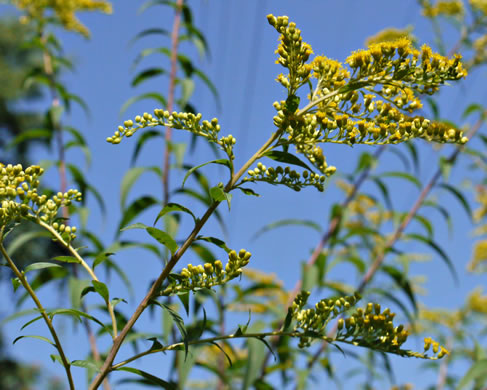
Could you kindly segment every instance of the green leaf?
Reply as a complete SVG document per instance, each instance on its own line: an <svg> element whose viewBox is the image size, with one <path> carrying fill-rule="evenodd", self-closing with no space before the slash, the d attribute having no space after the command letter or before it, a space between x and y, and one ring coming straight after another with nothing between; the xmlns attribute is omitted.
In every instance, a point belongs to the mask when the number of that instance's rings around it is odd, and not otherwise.
<svg viewBox="0 0 487 390"><path fill-rule="evenodd" d="M184 212L192 216L193 219L196 224L197 220L197 219L193 213L187 208L179 204L175 203L168 203L159 213L155 220L153 224L154 226L158 221L159 219L169 212L178 211Z"/></svg>
<svg viewBox="0 0 487 390"><path fill-rule="evenodd" d="M473 381L477 381L476 384L477 386L474 388L479 389L483 387L487 379L487 359L482 359L472 364L472 365L462 379L461 379L456 388L458 390L460 390L464 388Z"/></svg>
<svg viewBox="0 0 487 390"><path fill-rule="evenodd" d="M31 129L23 131L17 136L7 145L7 149L14 147L24 142L32 140L38 140L43 138L49 141L52 137L53 131L49 129L45 129L39 128L41 129Z"/></svg>
<svg viewBox="0 0 487 390"><path fill-rule="evenodd" d="M321 226L317 223L311 220L299 219L284 219L266 225L260 229L253 235L252 240L263 234L274 229L285 226L301 226L308 227L320 233L321 231Z"/></svg>
<svg viewBox="0 0 487 390"><path fill-rule="evenodd" d="M162 132L157 130L151 129L145 129L145 130L140 137L138 137L131 160L131 165L134 165L141 150L145 143L151 139L159 137L163 138L164 136Z"/></svg>
<svg viewBox="0 0 487 390"><path fill-rule="evenodd" d="M474 103L467 106L462 115L462 119L465 119L473 113L476 112L480 112L482 117L485 117L485 109L483 105L482 104Z"/></svg>
<svg viewBox="0 0 487 390"><path fill-rule="evenodd" d="M160 177L161 173L160 168L156 167L135 167L128 170L125 174L122 180L120 188L120 202L122 211L126 205L126 200L129 192L132 187L141 175L146 172L153 172Z"/></svg>
<svg viewBox="0 0 487 390"><path fill-rule="evenodd" d="M166 70L162 68L150 68L145 70L138 73L134 78L131 83L131 86L134 87L141 83L150 79L156 76L165 74Z"/></svg>
<svg viewBox="0 0 487 390"><path fill-rule="evenodd" d="M87 197L88 191L92 193L95 197L100 208L103 214L105 211L105 206L103 198L96 188L87 182L81 172L75 165L71 164L66 164L67 167L73 177L73 179L79 187L79 191L83 193L82 204L85 204Z"/></svg>
<svg viewBox="0 0 487 390"><path fill-rule="evenodd" d="M390 265L383 264L381 267L382 271L391 277L401 290L406 294L410 301L416 313L418 309L416 299L410 283L406 276L404 271L400 271L400 270Z"/></svg>
<svg viewBox="0 0 487 390"><path fill-rule="evenodd" d="M160 243L165 246L169 249L172 255L177 251L178 247L179 247L175 241L170 235L163 231L156 228L150 227L146 228L146 230L148 233Z"/></svg>
<svg viewBox="0 0 487 390"><path fill-rule="evenodd" d="M199 165L191 168L192 169L189 169L184 178L182 184L183 189L184 185L189 176L195 171L200 168L206 165L211 164L218 164L223 165L229 168L230 170L231 165L229 161L226 159L216 159L218 160L213 160Z"/></svg>
<svg viewBox="0 0 487 390"><path fill-rule="evenodd" d="M257 193L252 190L252 189L240 187L235 187L244 193L246 195L250 195L258 197L260 197L260 194Z"/></svg>
<svg viewBox="0 0 487 390"><path fill-rule="evenodd" d="M189 100L193 94L195 88L195 84L194 81L190 78L186 78L182 80L181 79L180 83L182 90L181 105L184 106Z"/></svg>
<svg viewBox="0 0 487 390"><path fill-rule="evenodd" d="M233 365L231 358L229 356L219 344L213 341L209 341L209 342L217 347L224 355L229 363L229 366L232 367Z"/></svg>
<svg viewBox="0 0 487 390"><path fill-rule="evenodd" d="M50 340L44 337L36 335L24 335L16 338L13 342L14 345L17 341L18 341L25 338L33 338L41 340L46 342L50 344L55 347L55 343Z"/></svg>
<svg viewBox="0 0 487 390"><path fill-rule="evenodd" d="M267 157L273 160L280 162L294 165L299 166L308 170L313 173L313 170L309 166L294 155L290 153L281 151L274 150L272 151L266 152L263 156Z"/></svg>
<svg viewBox="0 0 487 390"><path fill-rule="evenodd" d="M194 74L196 74L206 85L213 95L214 98L216 102L217 108L217 110L220 110L221 105L217 88L215 86L205 74L201 71L197 69L194 69Z"/></svg>
<svg viewBox="0 0 487 390"><path fill-rule="evenodd" d="M401 178L406 180L412 183L420 190L422 186L420 181L415 177L414 176L404 172L394 171L392 172L386 172L380 175L382 177L390 177Z"/></svg>
<svg viewBox="0 0 487 390"><path fill-rule="evenodd" d="M160 28L148 28L138 33L129 43L129 45L131 45L136 41L140 39L149 35L163 35L168 36L169 34L168 30L167 30Z"/></svg>
<svg viewBox="0 0 487 390"><path fill-rule="evenodd" d="M418 234L410 233L405 235L404 234L404 238L414 239L428 245L431 248L439 255L446 264L450 271L455 282L458 283L458 276L456 272L455 268L451 260L444 250L440 246L430 239L425 237Z"/></svg>
<svg viewBox="0 0 487 390"><path fill-rule="evenodd" d="M226 200L228 205L229 211L231 207L231 203L232 195L224 191L224 189L220 186L215 186L210 189L210 194L212 198L215 202L220 202L224 200Z"/></svg>
<svg viewBox="0 0 487 390"><path fill-rule="evenodd" d="M468 202L464 196L458 189L451 185L446 183L441 183L437 186L444 189L451 193L460 203L463 207L469 218L472 219L472 210Z"/></svg>
<svg viewBox="0 0 487 390"><path fill-rule="evenodd" d="M58 309L51 311L47 314L52 318L56 315L68 315L72 317L74 317L81 322L81 317L87 318L88 319L96 323L109 332L110 332L110 329L109 329L99 320L95 317L83 312L79 310L71 309Z"/></svg>
<svg viewBox="0 0 487 390"><path fill-rule="evenodd" d="M120 367L115 370L120 371L124 371L132 373L138 375L151 382L167 390L177 390L177 387L173 384L169 382L167 382L162 379L148 373L139 369L134 368L125 366L126 367Z"/></svg>
<svg viewBox="0 0 487 390"><path fill-rule="evenodd" d="M204 241L209 242L223 249L224 250L228 253L232 250L231 249L227 247L227 246L223 240L213 237L205 236L197 236L195 239L195 241Z"/></svg>
<svg viewBox="0 0 487 390"><path fill-rule="evenodd" d="M30 241L34 239L41 238L50 238L51 234L46 231L34 231L28 232L23 233L12 239L7 248L6 247L8 256L13 256L16 251L21 248ZM4 236L5 238L5 233Z"/></svg>
<svg viewBox="0 0 487 390"><path fill-rule="evenodd" d="M133 104L137 102L142 100L151 99L157 102L160 106L165 107L167 106L167 102L165 97L162 95L158 93L154 92L148 92L131 98L126 101L123 105L120 111L120 115L121 115Z"/></svg>
<svg viewBox="0 0 487 390"><path fill-rule="evenodd" d="M26 328L26 327L35 322L38 321L38 320L44 318L42 317L44 316L40 315L27 322L23 324L21 328L19 329L22 330Z"/></svg>
<svg viewBox="0 0 487 390"><path fill-rule="evenodd" d="M42 262L36 262L38 263L34 263L27 266L24 271L26 273L30 271L56 267L61 268L63 267L59 265L54 263Z"/></svg>
<svg viewBox="0 0 487 390"><path fill-rule="evenodd" d="M123 228L141 213L149 208L154 205L159 203L154 197L148 196L142 196L131 203L128 207L124 212L122 216L122 219L119 225L118 230L119 232Z"/></svg>
<svg viewBox="0 0 487 390"><path fill-rule="evenodd" d="M54 260L62 262L71 263L80 263L80 260L72 256L57 256L52 259Z"/></svg>
<svg viewBox="0 0 487 390"><path fill-rule="evenodd" d="M71 362L71 365L74 366L85 368L87 368L93 371L98 372L100 371L99 367L93 362L85 360L75 360Z"/></svg>
<svg viewBox="0 0 487 390"><path fill-rule="evenodd" d="M158 305L166 311L172 318L177 327L178 328L182 338L183 344L184 342L185 357L187 356L188 350L188 336L187 331L184 325L184 322L181 316L169 306L165 304L163 304L155 300L151 300L151 302L156 304Z"/></svg>
<svg viewBox="0 0 487 390"><path fill-rule="evenodd" d="M51 354L50 357L53 362L56 362L56 360L59 364L64 365L64 363L59 355Z"/></svg>
<svg viewBox="0 0 487 390"><path fill-rule="evenodd" d="M114 253L106 252L108 253L101 253L96 256L93 263L93 269L95 269L98 265L102 264L105 260L107 260L109 256L114 255Z"/></svg>
<svg viewBox="0 0 487 390"><path fill-rule="evenodd" d="M135 229L146 229L148 226L142 223L135 223L130 225L129 225L120 230L121 231L125 231Z"/></svg>
<svg viewBox="0 0 487 390"><path fill-rule="evenodd" d="M107 302L109 301L109 292L108 288L105 283L96 280L92 280L92 284L96 292Z"/></svg>

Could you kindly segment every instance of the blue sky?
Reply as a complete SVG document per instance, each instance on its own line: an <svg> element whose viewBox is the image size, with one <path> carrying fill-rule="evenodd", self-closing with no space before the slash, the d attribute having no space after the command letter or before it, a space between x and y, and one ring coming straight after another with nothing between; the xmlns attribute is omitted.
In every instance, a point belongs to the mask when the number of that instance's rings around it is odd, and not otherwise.
<svg viewBox="0 0 487 390"><path fill-rule="evenodd" d="M315 53L342 61L354 50L364 47L365 38L387 27L404 28L411 25L419 42L434 43L432 28L414 1L395 2L384 0L365 2L357 0L333 1L190 1L196 25L201 28L209 43L211 59L200 59L193 48L186 44L181 45L181 51L190 56L215 84L220 94L221 110L217 107L211 93L198 82L192 102L205 118L219 117L223 133L232 134L237 138L237 164L245 162L273 131L272 118L275 112L272 103L285 97L285 91L274 80L282 68L274 63L278 35L267 23L266 14L288 15L302 31L303 39L311 44ZM89 42L76 35L63 32L59 34L67 55L73 58L76 65L75 74L66 74L63 79L71 91L81 96L89 104L91 115L88 119L77 106L64 120L82 131L92 151L93 163L86 171L88 180L102 192L107 208L107 216L103 219L92 197L87 200L92 209L88 224L107 244L113 239L120 216L119 188L124 173L129 167L135 139L128 139L116 146L104 142L122 121L156 108L153 101L143 101L132 106L120 117L120 109L128 98L148 90L167 91L167 77L155 78L151 84L132 89L129 84L135 73L132 64L139 51L147 47L169 46L168 39L148 38L130 46L129 41L145 27L172 28L173 13L166 7L156 7L143 14L136 14L141 2L114 1L114 15L83 14L79 17L91 30L92 38ZM223 204L220 208L229 229L227 244L234 249L245 248L253 253L251 266L275 274L291 289L300 275L300 262L306 259L320 237L316 232L302 228L281 228L252 241L252 234L264 225L285 217L310 219L326 227L330 205L344 196L332 183L324 194L310 188L297 193L285 188L274 188L261 184L255 188L263 197L257 198L234 195L231 214ZM437 241L441 242L456 265L461 278L459 286L455 286L445 266L435 257L430 263L413 264L414 273L427 275L429 293L420 299L431 306L457 307L478 280L465 274L465 266L470 258L471 226L460 206L442 192L440 201L452 212L455 228L454 234L449 236L443 221L432 212L426 215L435 223ZM116 276L112 278L113 296L129 298L128 312L142 298L150 280L156 275L161 264L138 251L125 251L116 257L118 263L133 279L136 289L134 298L130 297ZM441 92L440 111L444 119L457 120L468 103L486 101L482 80L486 75L483 68L461 84L447 87ZM339 174L351 172L363 147L330 146L325 149L328 163L337 166ZM11 348L12 355L40 364L51 351L37 341L27 340ZM393 204L406 212L419 194L414 187L391 181ZM436 170L437 156L430 147L419 141L421 156L420 180L428 180ZM144 148L137 165L161 165L163 153L163 142L157 141ZM144 175L129 196L129 201L147 192L160 196L161 188L156 176ZM185 162L195 165L215 158L210 149L200 143L195 154L185 157ZM68 347L73 359L82 359L86 350L81 334L67 339ZM419 363L392 358L400 378L407 381L406 369L416 370ZM379 171L402 169L393 153L387 153L378 167ZM142 60L136 70L156 66L167 66L167 59L161 55ZM46 288L39 294L54 306L60 302L51 289ZM211 220L202 234L223 236L217 224ZM453 182L460 183L464 177L465 164L459 164L452 174ZM144 360L146 370L157 370L163 358L158 357ZM6 334L13 339L22 323L15 320L6 326ZM333 277L351 284L356 284L344 268ZM86 169L81 153L68 153L68 159ZM223 171L211 168L204 172L217 184ZM51 157L49 152L38 150L33 160L42 160ZM149 315L141 319L140 328L153 328ZM184 142L189 139L186 133L174 132L175 141ZM63 375L60 367L46 362L49 372ZM456 42L455 32L446 28L447 43ZM52 171L46 175L53 186L57 185L56 173ZM146 212L140 220L149 224L154 215ZM30 329L31 334L44 331L41 324ZM173 175L171 184L174 189L181 176ZM83 380L82 369L74 371L76 379ZM422 347L412 340L408 345L412 350ZM69 323L64 323L65 335L71 334ZM3 5L0 9L2 15L12 11ZM204 210L198 205L193 205L199 214ZM10 286L3 285L0 290L4 293ZM418 252L425 248L411 247Z"/></svg>

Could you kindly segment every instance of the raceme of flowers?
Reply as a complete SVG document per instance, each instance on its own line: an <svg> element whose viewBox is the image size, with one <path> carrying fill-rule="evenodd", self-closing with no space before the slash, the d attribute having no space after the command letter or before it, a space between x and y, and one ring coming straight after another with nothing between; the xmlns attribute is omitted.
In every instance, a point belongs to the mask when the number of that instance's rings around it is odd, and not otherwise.
<svg viewBox="0 0 487 390"><path fill-rule="evenodd" d="M191 291L196 291L203 288L210 288L218 285L222 285L240 276L242 272L242 268L250 262L251 253L242 248L237 255L236 250L231 250L228 254L228 261L225 268L220 260L216 260L212 263L206 263L202 265L193 266L192 264L188 264L186 268L183 268L180 274L171 274L169 278L169 285L161 291L160 295L166 296Z"/></svg>
<svg viewBox="0 0 487 390"><path fill-rule="evenodd" d="M77 190L71 189L65 193L59 192L51 197L38 194L38 188L40 184L40 178L44 172L43 168L35 165L29 167L24 170L21 164L14 166L10 164L6 165L0 163L0 227L3 231L7 225L13 222L19 222L24 219L43 222L53 227L61 236L68 243L76 237L76 226L67 226L62 219L57 216L60 208L69 206L73 200L80 202L82 194Z"/></svg>
<svg viewBox="0 0 487 390"><path fill-rule="evenodd" d="M337 168L328 165L320 144L327 143L380 145L385 144L394 144L416 138L435 142L465 144L468 140L460 130L441 122L431 121L421 116L412 116L413 112L423 106L418 96L422 94L434 94L445 81L459 80L467 75L459 55L448 58L433 52L426 44L419 50L415 49L410 40L404 37L391 42L382 42L369 45L368 49L355 51L345 60L346 65L323 56L317 56L311 61L312 47L301 39L301 31L286 16L276 17L268 14L268 22L280 33L277 63L288 69L288 75L280 74L276 80L287 89L288 99L273 103L277 112L273 119L274 125L278 128L276 141L268 150L280 147L287 151L290 145L295 146L297 153L303 154L320 174L308 171L300 173L288 167L265 167L262 163L249 171L241 183L263 181L273 184L283 184L297 191L307 186L313 186L322 192L324 180L335 172ZM233 160L233 147L236 141L233 136L219 137L220 126L217 119L201 121L202 114L169 112L156 108L154 115L147 113L125 122L107 141L116 145L125 137L130 137L141 128L161 126L187 130L216 144ZM309 103L303 108L299 108L301 99L296 93L302 86L311 85L311 79L316 79L314 88L307 96Z"/></svg>
<svg viewBox="0 0 487 390"><path fill-rule="evenodd" d="M123 126L119 126L113 136L107 138L106 141L113 144L119 144L123 137L130 137L135 134L138 130L149 127L162 126L178 129L186 130L196 135L204 137L210 142L216 143L233 161L234 157L233 152L233 147L237 140L231 135L224 137L218 137L221 128L216 117L210 121L206 120L201 121L203 114L169 112L161 109L154 109L154 115L145 112L142 116L135 116L135 124L132 119L124 121Z"/></svg>
<svg viewBox="0 0 487 390"><path fill-rule="evenodd" d="M315 304L314 308L304 309L310 293L303 290L295 299L289 312L296 321L295 330L304 332L300 339L299 347L306 347L310 345L313 338L319 338L326 337L326 327L330 320L343 315L345 317L337 319L337 333L334 340L385 352L406 356L433 360L442 358L450 352L429 337L424 339L424 353L401 349L402 345L406 342L409 334L403 325L394 326L393 321L395 314L388 308L381 311L381 305L377 303L368 303L365 308L357 308L351 315L346 316L361 298L360 294L356 293L351 296L347 296L336 299L324 299ZM432 345L433 357L426 354Z"/></svg>

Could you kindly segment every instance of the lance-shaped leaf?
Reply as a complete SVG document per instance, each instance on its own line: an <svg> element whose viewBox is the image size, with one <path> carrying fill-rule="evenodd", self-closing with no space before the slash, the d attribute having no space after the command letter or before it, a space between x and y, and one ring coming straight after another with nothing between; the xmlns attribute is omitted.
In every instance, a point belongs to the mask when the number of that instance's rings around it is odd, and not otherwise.
<svg viewBox="0 0 487 390"><path fill-rule="evenodd" d="M297 157L294 155L290 153L281 151L274 150L265 153L264 156L276 161L283 163L291 164L294 165L299 166L313 172L313 169L312 169L305 163Z"/></svg>
<svg viewBox="0 0 487 390"><path fill-rule="evenodd" d="M179 247L175 241L170 235L163 231L159 229L151 227L145 228L148 233L160 243L165 246L169 249L172 255L177 251L178 247Z"/></svg>
<svg viewBox="0 0 487 390"><path fill-rule="evenodd" d="M218 160L213 160L199 165L191 168L192 169L189 169L184 178L182 184L183 188L186 181L193 172L200 168L209 164L218 164L223 165L229 168L230 170L231 166L229 160L225 159L216 159Z"/></svg>
<svg viewBox="0 0 487 390"><path fill-rule="evenodd" d="M191 215L195 223L197 222L197 219L193 213L187 208L179 204L175 203L168 203L159 213L154 222L153 225L155 225L161 217L170 212L176 211L180 211L188 214Z"/></svg>

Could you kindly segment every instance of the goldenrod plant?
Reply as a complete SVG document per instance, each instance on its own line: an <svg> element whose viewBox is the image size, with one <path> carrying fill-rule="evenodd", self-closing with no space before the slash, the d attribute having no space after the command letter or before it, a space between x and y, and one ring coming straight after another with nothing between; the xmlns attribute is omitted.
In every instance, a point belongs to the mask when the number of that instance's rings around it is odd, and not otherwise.
<svg viewBox="0 0 487 390"><path fill-rule="evenodd" d="M137 138L137 150L160 129L166 129L166 146L163 172L169 167L168 158L175 151L167 129L188 133L189 138L205 141L219 154L218 159L187 167L180 189L191 175L199 178L206 192L206 211L198 215L192 208L171 201L168 180L161 175L164 196L160 202L145 196L124 209L119 228L125 236L142 229L161 246L145 246L162 260L154 271L154 280L131 315L126 318L116 306L126 298L114 298L109 281L101 278L98 266L112 264L110 258L123 245L117 240L110 251L101 244L89 252L79 244L83 234L96 243L87 230L73 226L73 204L84 201L79 189L42 192L43 167L0 163L0 252L14 275L13 289L22 287L34 302L36 315L23 326L43 319L51 338L35 336L52 344L58 353L50 357L63 366L70 390L85 386L74 381L72 367L86 368L90 390L112 387L112 374L118 371L138 375L144 383L168 389L188 388L188 371L195 363L215 373L215 381L199 383L210 388L274 388L266 376L280 371L283 386L290 384L288 376L299 354L306 357L306 369L294 379L297 388L307 388L307 376L317 361L334 380L328 346L353 354L362 349L381 356L395 355L444 362L456 349L432 324L445 325L456 333L471 311L485 316L485 297L476 289L469 298L468 307L451 316L417 306L417 296L421 281L409 279L408 264L421 256L395 250L397 240L404 238L429 244L451 268L451 260L431 238L433 226L417 213L447 164L451 165L476 133L426 115L422 106L444 86L466 78L470 69L482 62L477 51L473 61L463 62L461 54L441 55L425 44L418 47L408 30L390 30L370 40L367 48L354 51L342 62L315 54L312 46L304 41L299 27L286 16L267 15L267 21L279 36L276 64L285 70L275 79L284 89L286 97L273 103L275 113L267 140L242 164L238 164L239 142L218 120L187 109L189 97L185 92L178 102L170 88L167 105L123 121L106 140L114 146ZM371 146L383 150L404 143L410 145L418 140L440 145L451 144L456 147L454 154L439 165L433 182L425 186L409 214L384 207L377 199L359 191L360 184L369 177L373 160L370 156L359 168L356 181L336 181L345 194L343 205L334 208L330 224L305 267L315 269L313 282L303 276L292 292L286 292L277 278L252 269L255 258L248 249L232 250L222 239L200 235L209 219L216 216L222 203L230 210L234 196L258 196L258 188L265 183L298 191L307 187L322 192L340 169L341 161L328 161L326 153L334 144ZM43 305L30 278L30 271L61 267L73 270L80 267L90 281L78 294L81 301L89 292L101 297L103 320L95 316L101 311L87 306L51 309ZM91 10L111 11L111 5L103 1L18 1L12 2L25 12L25 22L34 22L42 32L51 17L64 28L88 36L88 30L75 18L76 11ZM26 221L40 226L65 253L49 262L33 263L21 269L4 244L4 239ZM73 360L53 319L62 314L96 325L95 346L87 359ZM142 314L159 306L170 324L165 335L151 335L152 347L131 353L126 342L149 338L135 326ZM128 365L160 352L173 354L174 375L165 378ZM353 286L325 280L326 272L339 263L352 262L360 272L360 283ZM465 11L462 2L422 2L426 17L461 17ZM225 312L241 310L258 317L230 332L223 327ZM176 13L171 52L177 58L178 29L182 12L189 24L189 6L180 1L171 3ZM210 163L225 167L222 175L210 185L199 169ZM148 206L161 205L151 227L135 220ZM378 269L394 282L390 289L369 286ZM194 323L186 325L176 305L177 298L188 314L190 300L194 301ZM404 292L418 311L416 319L393 294L398 290ZM470 269L474 270L483 264L485 244L479 243ZM403 233L413 218L431 234ZM181 237L176 216L190 216L191 228ZM396 311L380 300L391 301L410 318L402 324ZM412 335L424 335L420 348L405 346ZM204 244L216 245L226 253L223 263ZM96 336L109 335L108 349L100 353ZM468 208L461 192L443 182L443 188L456 196ZM208 318L205 308L213 302L217 310L216 319ZM382 176L372 178L389 201ZM47 72L51 88L59 90L53 70ZM384 264L385 256L393 252L399 257L396 263ZM405 173L396 175L422 187L418 179ZM196 266L187 251L192 250L204 261ZM480 1L470 2L477 13L484 12ZM187 25L188 31L202 43L201 34ZM59 116L55 116L53 130L60 131ZM236 293L232 301L225 301L230 288ZM78 177L85 190L97 191ZM393 233L381 234L385 227L394 226ZM366 250L371 260L367 263L360 258ZM245 340L244 348L237 347L233 340ZM165 231L155 226L160 220L166 223ZM479 221L486 216L483 208L476 215ZM159 73L153 71L139 76L143 79ZM132 171L131 185L141 172ZM479 201L485 201L485 193L479 190ZM252 368L248 362L259 355ZM175 61L170 71L176 77ZM54 101L51 113L59 111ZM268 355L254 344L268 349ZM273 365L268 356L276 354ZM333 291L325 295L324 286ZM417 151L409 146L413 157ZM242 284L251 280L250 288Z"/></svg>

